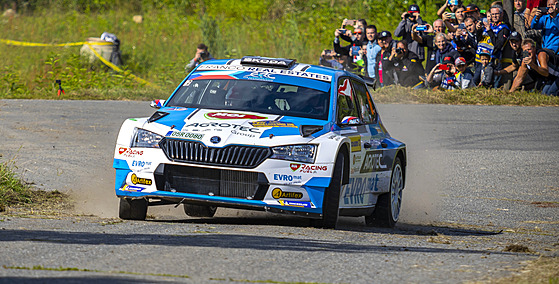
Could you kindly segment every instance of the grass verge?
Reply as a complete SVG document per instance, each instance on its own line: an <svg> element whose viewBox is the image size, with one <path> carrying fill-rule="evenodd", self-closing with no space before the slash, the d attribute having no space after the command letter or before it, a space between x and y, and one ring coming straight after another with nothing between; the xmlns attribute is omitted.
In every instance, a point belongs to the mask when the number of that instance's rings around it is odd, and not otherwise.
<svg viewBox="0 0 559 284"><path fill-rule="evenodd" d="M559 284L559 257L541 257L531 262L522 270L509 277L498 279L493 279L488 281L480 282L478 283L510 284L508 283L526 283Z"/></svg>
<svg viewBox="0 0 559 284"><path fill-rule="evenodd" d="M25 182L16 172L17 168L12 160L1 162L0 165L0 212L7 211L7 207L21 207L32 208L37 207L38 211L49 210L57 210L69 206L68 200L70 198L65 194L58 191L47 191L34 189L32 184Z"/></svg>
<svg viewBox="0 0 559 284"><path fill-rule="evenodd" d="M491 89L477 88L461 90L448 91L423 89L415 90L408 88L396 86L389 86L373 92L372 95L376 102L383 103L411 103L434 104L476 105L500 105L523 106L559 106L559 97L549 96L538 93L528 92L517 92L511 93L498 89Z"/></svg>

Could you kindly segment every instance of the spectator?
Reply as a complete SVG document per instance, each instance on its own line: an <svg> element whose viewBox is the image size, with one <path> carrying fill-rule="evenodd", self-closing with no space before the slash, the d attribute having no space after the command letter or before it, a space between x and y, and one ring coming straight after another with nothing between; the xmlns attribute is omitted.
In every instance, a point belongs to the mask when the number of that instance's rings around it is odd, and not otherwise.
<svg viewBox="0 0 559 284"><path fill-rule="evenodd" d="M431 70L427 77L427 82L431 87L452 90L460 88L457 84L455 75L456 69L454 65L453 66L454 60L451 56L447 56Z"/></svg>
<svg viewBox="0 0 559 284"><path fill-rule="evenodd" d="M375 25L370 25L366 27L366 36L367 40L366 47L366 57L365 55L366 62L365 67L366 75L371 78L376 78L375 69L377 61L376 62L377 55L381 52L381 48L378 43L376 38L377 34L377 29Z"/></svg>
<svg viewBox="0 0 559 284"><path fill-rule="evenodd" d="M446 27L448 28L449 32L455 32L458 25L462 24L463 23L466 16L465 12L465 8L463 6L459 6L455 11L454 15L447 13L443 14L443 21Z"/></svg>
<svg viewBox="0 0 559 284"><path fill-rule="evenodd" d="M424 47L420 46L420 44L412 39L412 27L417 24L422 25L428 24L424 21L423 21L420 15L420 10L418 5L413 4L409 6L408 12L404 12L401 16L402 19L397 27L395 31L395 36L400 37L404 40L409 43L408 48L410 51L418 55L419 60L422 62L425 58L425 52Z"/></svg>
<svg viewBox="0 0 559 284"><path fill-rule="evenodd" d="M446 29L442 20L438 19L433 22L433 26L426 24L428 30L423 33L419 33L416 29L418 25L416 23L412 28L412 40L418 42L421 47L427 47L427 51L425 71L427 75L437 63L435 59L437 48L434 42L435 35L431 33L439 34L438 33L444 34Z"/></svg>
<svg viewBox="0 0 559 284"><path fill-rule="evenodd" d="M468 62L468 65L474 62L477 46L477 44L473 36L471 36L466 29L465 24L463 23L458 26L455 33L451 34L453 39L451 43L453 47L460 55L462 57Z"/></svg>
<svg viewBox="0 0 559 284"><path fill-rule="evenodd" d="M342 31L340 35L340 38L348 42L352 43L356 40L356 36L349 30L345 29L349 24L350 20L346 19L344 19L342 23L342 29L339 29ZM365 19L359 19L361 20L356 20L354 24L353 25L353 30L360 29L364 31L366 26L367 26L367 23Z"/></svg>
<svg viewBox="0 0 559 284"><path fill-rule="evenodd" d="M395 84L395 75L393 65L390 61L390 55L392 54L392 50L395 44L389 31L382 31L378 36L378 43L382 50L378 54L376 59L377 65L375 72L376 76L381 87Z"/></svg>
<svg viewBox="0 0 559 284"><path fill-rule="evenodd" d="M511 60L511 64L503 65L504 66L501 70L495 71L495 76L503 76L503 78L508 78L506 77L515 78L516 76L516 71L520 67L522 60L522 54L521 56L522 50L521 45L522 41L522 37L519 32L515 31L510 34L509 40L509 45L511 52L510 56ZM504 83L503 86L504 90L509 90L512 84ZM534 82L527 77L524 81L528 83Z"/></svg>
<svg viewBox="0 0 559 284"><path fill-rule="evenodd" d="M492 55L490 50L482 49L479 54L480 64L476 64L476 75L479 75L479 82L477 82L475 75L474 81L477 86L482 86L488 88L492 88L494 85L494 75L495 67L491 60Z"/></svg>
<svg viewBox="0 0 559 284"><path fill-rule="evenodd" d="M344 66L344 59L340 60L341 56L341 55L331 50L323 50L319 59L319 65L327 67L331 67L335 69L344 70L346 70L346 66Z"/></svg>
<svg viewBox="0 0 559 284"><path fill-rule="evenodd" d="M527 10L526 9L525 0L514 0L514 6L515 10L514 15L514 21L513 26L515 31L519 32L522 38L526 38L526 31L530 29L530 22L528 22L526 15Z"/></svg>
<svg viewBox="0 0 559 284"><path fill-rule="evenodd" d="M445 3L437 12L437 16L440 18L442 18L444 13L445 13L447 8L449 9L451 13L455 13L457 8L461 6L462 6L462 4L460 0L449 0L445 2Z"/></svg>
<svg viewBox="0 0 559 284"><path fill-rule="evenodd" d="M435 44L437 48L435 55L435 62L438 63L442 63L443 59L447 57L451 57L451 64L453 64L456 58L460 57L459 53L454 48L453 49L451 44L449 44L445 35L445 34L440 33L435 36Z"/></svg>
<svg viewBox="0 0 559 284"><path fill-rule="evenodd" d="M465 17L467 17L469 16L473 18L477 21L482 21L482 15L481 15L479 7L475 4L471 3L472 4L468 4L465 8L465 12L464 10Z"/></svg>
<svg viewBox="0 0 559 284"><path fill-rule="evenodd" d="M455 75L456 79L456 86L462 89L465 89L474 87L473 74L472 72L467 66L466 60L462 57L460 57L455 60L455 64L457 71Z"/></svg>
<svg viewBox="0 0 559 284"><path fill-rule="evenodd" d="M197 46L196 54L194 58L186 65L185 69L188 73L189 72L199 65L201 63L208 60L213 59L214 59L211 55L208 50L208 47L204 44L202 43Z"/></svg>
<svg viewBox="0 0 559 284"><path fill-rule="evenodd" d="M397 76L397 83L402 86L407 87L412 87L421 82L420 76L424 76L424 69L417 55L407 49L408 45L406 41L401 41L396 44L396 48L392 50L390 60Z"/></svg>
<svg viewBox="0 0 559 284"><path fill-rule="evenodd" d="M542 29L542 48L546 48L551 50L557 53L559 50L559 22L557 18L558 11L557 2L559 0L548 0L547 5L548 10L546 14L543 13L541 9L535 9L535 16L531 23L531 29Z"/></svg>
<svg viewBox="0 0 559 284"><path fill-rule="evenodd" d="M364 40L364 31L358 28L354 30L355 39L349 45L345 46L340 46L340 37L342 33L342 29L337 29L335 32L335 37L333 45L335 52L339 54L349 56L352 58L352 62L354 63L360 60L361 56L359 52L363 44L362 43Z"/></svg>
<svg viewBox="0 0 559 284"><path fill-rule="evenodd" d="M557 96L559 92L559 67L559 59L555 53L548 49L544 49L536 50L536 45L534 41L530 39L525 39L522 43L522 48L524 56L516 77L510 90L510 92L514 92L522 85L525 78L527 76L534 80L536 84L535 88L538 89L542 88L542 94Z"/></svg>

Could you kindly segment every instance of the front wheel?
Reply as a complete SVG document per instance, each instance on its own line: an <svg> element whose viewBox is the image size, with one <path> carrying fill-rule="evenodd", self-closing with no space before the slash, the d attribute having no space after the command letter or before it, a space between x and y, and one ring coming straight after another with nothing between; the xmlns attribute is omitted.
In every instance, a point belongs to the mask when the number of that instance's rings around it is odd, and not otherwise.
<svg viewBox="0 0 559 284"><path fill-rule="evenodd" d="M345 156L341 153L339 153L334 166L332 178L331 182L328 188L326 188L323 200L323 214L321 219L313 220L312 226L320 228L336 228L339 216L339 211L340 195L342 186L344 166L345 162Z"/></svg>
<svg viewBox="0 0 559 284"><path fill-rule="evenodd" d="M137 199L120 198L119 213L119 218L129 220L145 220L146 218L148 206L148 202L145 198Z"/></svg>
<svg viewBox="0 0 559 284"><path fill-rule="evenodd" d="M400 159L396 158L395 160L390 183L390 191L379 196L373 214L365 217L366 225L371 226L386 227L393 228L398 221L401 207L404 182L404 175L402 165Z"/></svg>

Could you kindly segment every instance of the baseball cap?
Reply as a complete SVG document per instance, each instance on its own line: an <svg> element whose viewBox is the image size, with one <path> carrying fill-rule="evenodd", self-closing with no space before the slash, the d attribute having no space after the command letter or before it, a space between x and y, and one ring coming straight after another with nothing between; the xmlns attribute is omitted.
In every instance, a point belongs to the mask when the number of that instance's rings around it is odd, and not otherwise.
<svg viewBox="0 0 559 284"><path fill-rule="evenodd" d="M472 3L473 4L468 4L465 9L464 13L479 11L480 10L478 6Z"/></svg>
<svg viewBox="0 0 559 284"><path fill-rule="evenodd" d="M410 5L408 9L408 13L416 12L419 13L420 11L420 9L418 5L414 4Z"/></svg>
<svg viewBox="0 0 559 284"><path fill-rule="evenodd" d="M487 49L485 48L480 48L480 50L478 52L479 55L487 55L491 56L491 52Z"/></svg>
<svg viewBox="0 0 559 284"><path fill-rule="evenodd" d="M449 56L446 57L445 56L442 62L444 64L453 64L454 62L453 58Z"/></svg>
<svg viewBox="0 0 559 284"><path fill-rule="evenodd" d="M390 32L388 31L382 31L378 36L378 38L392 37L390 36L392 36Z"/></svg>
<svg viewBox="0 0 559 284"><path fill-rule="evenodd" d="M522 35L516 31L513 31L510 35L509 40L522 41Z"/></svg>
<svg viewBox="0 0 559 284"><path fill-rule="evenodd" d="M462 57L458 57L455 61L455 65L466 65L466 60Z"/></svg>

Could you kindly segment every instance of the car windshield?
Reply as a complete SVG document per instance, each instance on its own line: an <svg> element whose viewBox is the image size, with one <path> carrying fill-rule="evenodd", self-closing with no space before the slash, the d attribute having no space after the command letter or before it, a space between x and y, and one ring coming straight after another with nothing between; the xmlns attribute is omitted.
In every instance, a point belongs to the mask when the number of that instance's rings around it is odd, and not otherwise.
<svg viewBox="0 0 559 284"><path fill-rule="evenodd" d="M271 114L328 120L329 93L309 88L265 81L221 79L201 79L199 80L187 80L169 101L166 106L171 107L222 109L257 112Z"/></svg>

